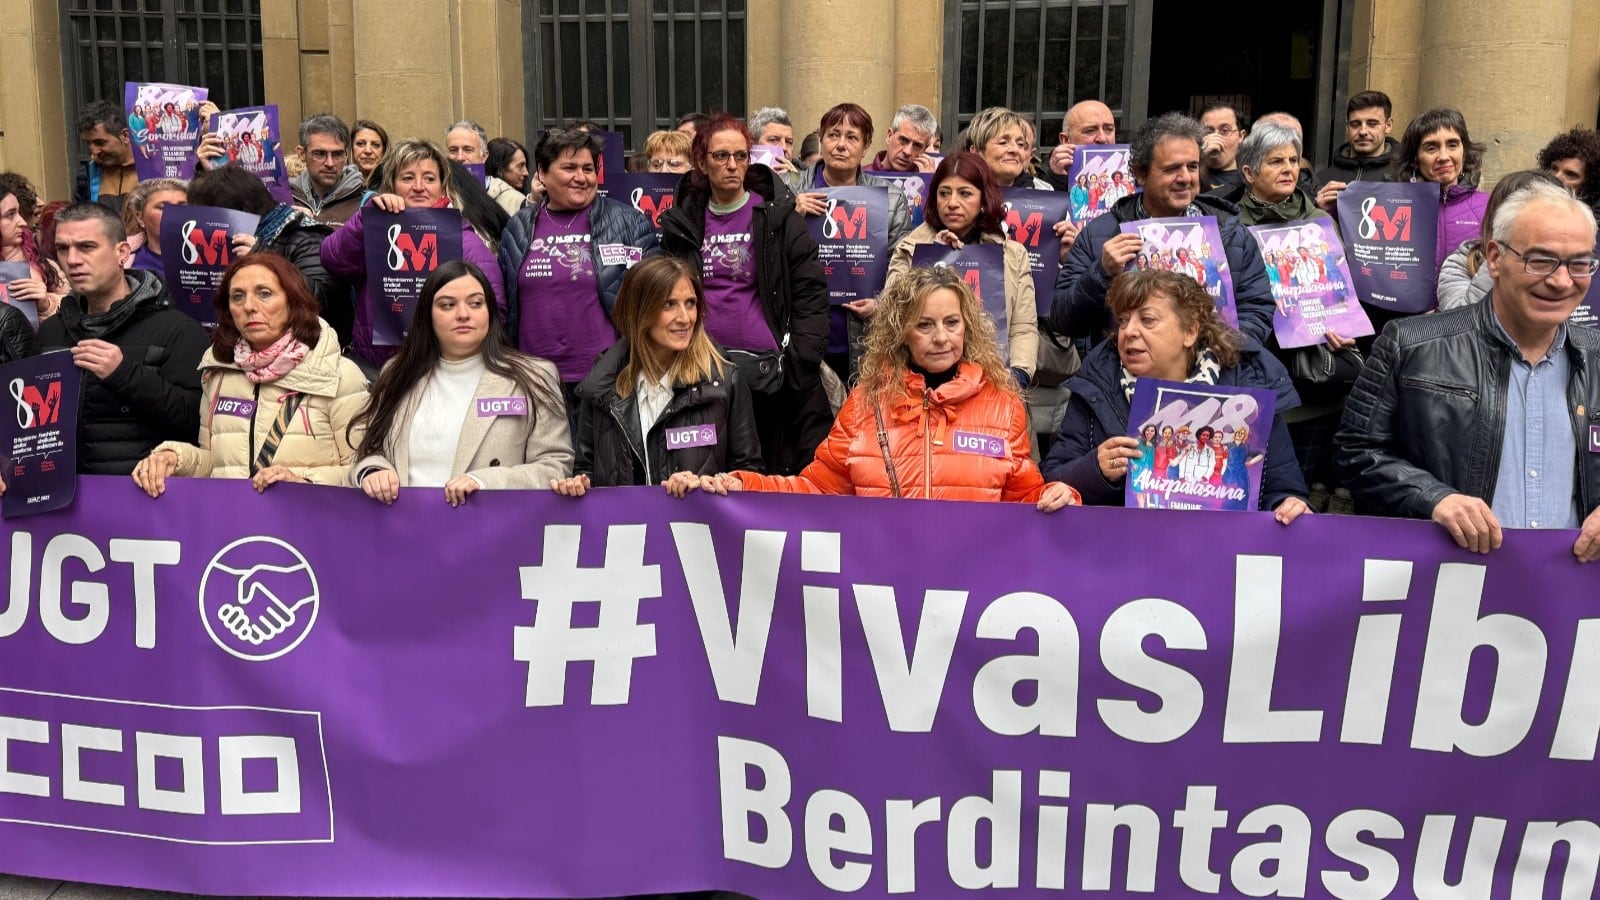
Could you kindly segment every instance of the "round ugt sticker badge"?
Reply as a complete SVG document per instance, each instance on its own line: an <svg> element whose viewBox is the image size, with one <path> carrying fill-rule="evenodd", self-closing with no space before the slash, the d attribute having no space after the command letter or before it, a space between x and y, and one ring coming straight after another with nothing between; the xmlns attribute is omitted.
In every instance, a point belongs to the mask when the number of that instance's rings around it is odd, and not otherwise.
<svg viewBox="0 0 1600 900"><path fill-rule="evenodd" d="M305 557L292 545L273 537L257 536L239 539L225 546L208 562L199 586L199 609L206 632L221 650L246 661L266 661L285 655L303 642L314 626L321 605L317 577Z"/></svg>

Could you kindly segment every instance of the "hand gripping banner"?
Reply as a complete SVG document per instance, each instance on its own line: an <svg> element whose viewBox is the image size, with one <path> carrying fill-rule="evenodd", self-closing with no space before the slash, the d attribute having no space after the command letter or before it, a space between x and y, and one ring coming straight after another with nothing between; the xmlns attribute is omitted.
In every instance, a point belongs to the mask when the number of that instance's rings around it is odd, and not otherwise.
<svg viewBox="0 0 1600 900"><path fill-rule="evenodd" d="M578 501L542 493L480 492L456 510L435 490L405 489L391 508L349 490L283 484L258 497L245 482L177 480L155 501L124 479L86 478L73 508L0 525L8 589L0 599L0 872L210 894L570 897L720 888L757 896L958 896L1001 889L1020 896L1592 897L1599 854L1600 571L1573 562L1571 532L1512 532L1494 555L1467 555L1430 523L1318 515L1281 527L1269 515L1070 508L1048 517L1022 505L743 495L672 500L656 489L598 490Z"/></svg>

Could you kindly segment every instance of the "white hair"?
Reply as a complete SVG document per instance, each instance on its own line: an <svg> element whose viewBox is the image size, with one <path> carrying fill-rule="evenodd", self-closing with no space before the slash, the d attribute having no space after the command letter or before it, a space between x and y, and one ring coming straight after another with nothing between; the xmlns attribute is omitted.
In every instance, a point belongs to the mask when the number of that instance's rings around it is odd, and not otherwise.
<svg viewBox="0 0 1600 900"><path fill-rule="evenodd" d="M938 131L938 124L933 112L926 107L918 104L908 104L899 108L891 119L890 126L891 131L898 129L901 124L906 124L920 132L927 133L930 137Z"/></svg>
<svg viewBox="0 0 1600 900"><path fill-rule="evenodd" d="M1297 155L1303 155L1303 147L1300 137L1294 130L1275 122L1258 120L1255 126L1240 145L1236 159L1241 168L1249 168L1252 173L1259 173L1263 161L1272 150L1287 145L1292 145Z"/></svg>
<svg viewBox="0 0 1600 900"><path fill-rule="evenodd" d="M469 120L459 120L449 126L446 130L446 137L455 130L469 130L476 133L480 142L480 151L486 152L489 140L486 130L476 122Z"/></svg>
<svg viewBox="0 0 1600 900"><path fill-rule="evenodd" d="M1564 186L1542 180L1535 180L1513 192L1502 201L1495 213L1492 222L1492 240L1503 247L1508 245L1514 225L1529 204L1536 202L1543 202L1579 212L1586 221L1591 232L1596 230L1595 212L1586 204L1576 198Z"/></svg>

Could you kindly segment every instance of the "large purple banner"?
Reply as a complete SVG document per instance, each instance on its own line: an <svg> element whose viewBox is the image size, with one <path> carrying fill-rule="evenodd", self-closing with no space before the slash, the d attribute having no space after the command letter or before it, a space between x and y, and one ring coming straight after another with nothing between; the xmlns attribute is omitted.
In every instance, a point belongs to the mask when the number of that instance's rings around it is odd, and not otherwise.
<svg viewBox="0 0 1600 900"><path fill-rule="evenodd" d="M139 179L174 178L186 180L193 177L195 169L195 152L201 139L200 105L207 101L208 88L173 84L126 82L124 86L124 107L133 144L135 169Z"/></svg>
<svg viewBox="0 0 1600 900"><path fill-rule="evenodd" d="M1329 331L1346 339L1374 334L1372 323L1358 302L1346 262L1344 248L1331 219L1323 218L1284 224L1249 226L1249 231L1259 246L1275 303L1274 330L1279 346L1286 349L1310 346L1326 342Z"/></svg>
<svg viewBox="0 0 1600 900"><path fill-rule="evenodd" d="M675 203L675 189L682 176L670 173L634 173L622 172L611 176L606 187L598 192L627 203L650 219L653 228L659 234L661 229L660 218Z"/></svg>
<svg viewBox="0 0 1600 900"><path fill-rule="evenodd" d="M369 206L364 213L364 237L368 276L372 283L370 316L373 324L373 343L378 346L399 346L411 324L417 299L428 276L442 263L461 259L463 254L463 230L461 214L453 209L408 209L396 215Z"/></svg>
<svg viewBox="0 0 1600 900"><path fill-rule="evenodd" d="M71 505L76 493L81 373L68 351L57 351L20 359L0 367L0 380L10 397L11 416L0 416L0 470L7 489L0 501L0 514L7 518L45 513Z"/></svg>
<svg viewBox="0 0 1600 900"><path fill-rule="evenodd" d="M2 527L11 590L0 596L0 871L209 894L571 897L721 888L761 897L956 895L1003 888L1010 896L1591 897L1600 847L1598 571L1573 561L1573 532L1515 532L1489 557L1462 552L1432 523L1317 515L1283 528L1268 515L1072 508L1047 518L1026 506L792 496L669 499L659 489L601 489L578 501L543 493L481 492L455 510L435 490L405 490L392 508L350 490L283 484L258 497L244 481L175 481L154 501L125 479L87 478L74 508Z"/></svg>
<svg viewBox="0 0 1600 900"><path fill-rule="evenodd" d="M818 192L825 195L826 208L820 216L806 216L807 227L818 246L818 254L828 286L829 303L836 306L862 299L874 298L883 290L888 266L888 189L880 186L821 187Z"/></svg>
<svg viewBox="0 0 1600 900"><path fill-rule="evenodd" d="M1359 298L1370 305L1402 313L1426 312L1437 307L1436 285L1439 265L1437 243L1438 215L1440 202L1438 185L1430 183L1353 182L1340 193L1337 202L1338 224L1349 252L1350 271Z"/></svg>
<svg viewBox="0 0 1600 900"><path fill-rule="evenodd" d="M205 206L171 205L164 211L159 238L166 282L176 307L203 324L216 324L216 312L213 303L224 273L236 256L231 238L239 234L253 235L259 221L259 216L235 210Z"/></svg>
<svg viewBox="0 0 1600 900"><path fill-rule="evenodd" d="M292 203L291 191L282 149L279 110L275 103L262 106L240 108L219 113L212 118L208 129L222 138L226 152L226 163L240 166L258 176L278 203Z"/></svg>
<svg viewBox="0 0 1600 900"><path fill-rule="evenodd" d="M1027 250L1035 288L1035 301L1039 319L1048 319L1061 258L1061 240L1053 227L1059 222L1067 220L1070 202L1067 196L1060 192L1007 187L1002 191L1004 199L1005 229L1008 237L1018 242Z"/></svg>

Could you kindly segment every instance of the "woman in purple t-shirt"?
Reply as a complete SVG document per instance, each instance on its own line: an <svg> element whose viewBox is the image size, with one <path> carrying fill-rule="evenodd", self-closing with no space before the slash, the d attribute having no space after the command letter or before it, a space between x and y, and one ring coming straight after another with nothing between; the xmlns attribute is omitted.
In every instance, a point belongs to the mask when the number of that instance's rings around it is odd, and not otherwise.
<svg viewBox="0 0 1600 900"><path fill-rule="evenodd" d="M656 250L659 244L648 218L627 203L597 195L601 140L597 135L577 129L550 129L534 149L534 161L545 189L543 198L517 212L502 235L499 259L507 290L508 329L521 351L551 361L559 370L569 416L575 423L578 407L574 389L588 374L600 355L618 339L610 315L626 270Z"/></svg>
<svg viewBox="0 0 1600 900"><path fill-rule="evenodd" d="M749 163L750 136L741 121L723 114L698 130L693 145L695 169L679 183L673 207L661 216L662 250L700 269L705 293L705 328L712 338L727 349L753 391L756 420L768 472L793 475L807 464L832 424L832 412L818 374L828 339L828 297L817 248L796 208L792 194L766 165Z"/></svg>

